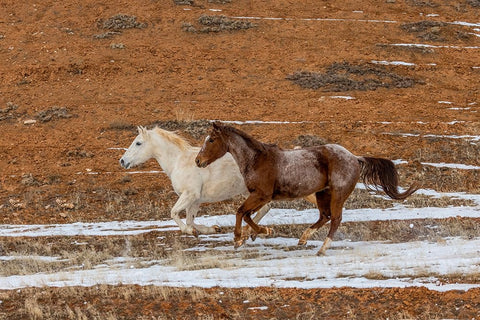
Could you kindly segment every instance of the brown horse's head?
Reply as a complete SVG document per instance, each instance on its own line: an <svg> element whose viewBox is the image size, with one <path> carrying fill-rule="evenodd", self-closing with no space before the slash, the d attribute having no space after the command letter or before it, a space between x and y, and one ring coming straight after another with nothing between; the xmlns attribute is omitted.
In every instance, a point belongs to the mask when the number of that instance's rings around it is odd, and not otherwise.
<svg viewBox="0 0 480 320"><path fill-rule="evenodd" d="M209 135L206 137L203 145L195 160L196 166L203 168L207 166L216 160L222 157L228 151L222 132L222 126L216 123L213 123L213 128Z"/></svg>

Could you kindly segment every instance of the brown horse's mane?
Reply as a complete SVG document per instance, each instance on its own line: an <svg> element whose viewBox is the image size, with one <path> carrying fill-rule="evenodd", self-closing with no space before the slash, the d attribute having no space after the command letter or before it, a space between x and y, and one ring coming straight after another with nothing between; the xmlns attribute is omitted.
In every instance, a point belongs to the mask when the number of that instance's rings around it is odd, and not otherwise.
<svg viewBox="0 0 480 320"><path fill-rule="evenodd" d="M255 150L262 151L266 151L267 148L280 148L275 144L273 144L263 143L257 140L245 132L230 126L225 126L221 125L223 126L218 126L221 128L221 132L224 134L230 134L232 133L238 135L243 138L246 142L248 146Z"/></svg>

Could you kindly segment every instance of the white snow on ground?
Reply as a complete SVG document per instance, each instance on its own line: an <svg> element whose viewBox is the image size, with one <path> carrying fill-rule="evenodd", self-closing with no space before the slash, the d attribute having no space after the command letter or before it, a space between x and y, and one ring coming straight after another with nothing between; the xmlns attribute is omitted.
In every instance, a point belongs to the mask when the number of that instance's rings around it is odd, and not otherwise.
<svg viewBox="0 0 480 320"><path fill-rule="evenodd" d="M311 241L306 249L285 250L285 248L296 246L297 239L282 238L258 239L254 243L233 251L230 244L217 247L212 251L207 251L202 260L213 261L220 261L217 267L201 267L197 270L185 270L170 261L158 261L153 265L143 268L137 268L127 262L109 266L103 265L91 270L81 270L0 277L0 289L14 289L33 286L37 287L46 286L92 286L98 284L131 284L188 287L194 286L203 287L249 287L264 286L310 288L326 288L347 286L359 288L378 287L398 287L421 286L440 291L455 290L466 290L480 286L480 284L443 284L433 276L426 278L415 278L416 274L426 274L439 275L452 273L457 274L478 274L480 267L480 239L468 239L452 238L440 243L431 243L424 241L391 244L383 242L359 242L339 241L335 242L325 256L315 256L316 252L321 245L321 241ZM245 253L253 249L260 254L252 258L245 258ZM204 236L203 240L212 240L216 236ZM232 234L221 235L227 239L231 239ZM202 241L197 249L201 250Z"/></svg>
<svg viewBox="0 0 480 320"><path fill-rule="evenodd" d="M0 236L9 237L74 236L96 236L135 235L155 231L178 231L179 229L173 220L145 221L117 221L90 223L84 223L80 222L69 224L29 225L12 225L6 224L0 225ZM418 208L411 208L397 203L393 208L383 209L372 209L368 208L344 210L342 222L401 220L427 219L457 217L480 217L480 195L460 192L441 193L430 189L420 189L415 193L435 197L449 197L474 201L477 206L440 208L436 207ZM304 224L312 224L318 220L318 209L310 209L299 211L292 209L277 209L273 208L262 220L262 224L269 225ZM207 225L218 225L222 227L234 227L235 215L231 214L211 216L200 216L195 219L195 223ZM359 183L356 188L365 189L363 185Z"/></svg>
<svg viewBox="0 0 480 320"><path fill-rule="evenodd" d="M7 237L77 236L111 236L134 235L155 231L178 231L179 229L173 220L159 221L117 221L93 223L52 224L48 225L0 225L0 236ZM388 209L364 209L344 210L342 222L380 221L426 219L458 217L480 217L480 207L460 207L438 208L434 207L424 208L408 208L398 206ZM291 209L272 209L262 220L262 224L269 225L312 224L318 220L319 214L317 209L298 211ZM221 227L233 227L235 219L233 214L218 216L205 216L196 218L195 223L209 225L217 225Z"/></svg>
<svg viewBox="0 0 480 320"><path fill-rule="evenodd" d="M402 61L386 61L382 60L382 61L375 60L371 60L371 63L375 64L386 65L403 66L413 66L417 65L415 63L411 63Z"/></svg>
<svg viewBox="0 0 480 320"><path fill-rule="evenodd" d="M393 44L383 44L386 45L400 47L406 47L427 48L438 48L438 49L442 48L463 49L480 49L480 46L467 46L447 45L433 45L417 43L397 43Z"/></svg>
<svg viewBox="0 0 480 320"><path fill-rule="evenodd" d="M355 287L359 288L423 286L437 291L464 290L480 286L480 284L445 284L437 279L450 274L480 275L480 238L467 239L455 237L443 239L437 242L417 241L398 243L367 241L334 241L325 256L315 256L323 241L309 241L308 246L297 249L297 239L278 237L249 241L241 248L234 250L232 245L233 233L200 236L199 243L187 251L199 251L198 262L192 261L186 269L176 261L163 260L149 261L139 261L131 257L118 257L106 265L100 265L90 270L66 270L58 272L8 276L0 276L0 289L14 289L33 286L90 286L98 284L131 284L188 287L192 286L205 287L219 286L228 287L245 287L266 286L308 288ZM80 235L90 236L129 235L153 231L179 230L172 220L160 221L118 221L99 223L81 223L46 225L0 225L0 235L7 237L71 236ZM451 196L475 201L476 205L472 207L428 208L408 208L400 204L390 209L365 209L345 210L343 222L457 217L480 217L480 195L460 193L439 193L432 190L419 190L425 194L435 196ZM318 219L318 210L299 211L288 209L272 209L261 224L310 224ZM225 216L199 217L196 222L209 225L233 226L234 215ZM58 261L58 257L31 257L42 261ZM24 256L3 257L0 260L24 259ZM193 270L195 265L199 265L198 270ZM138 267L139 263L146 267Z"/></svg>
<svg viewBox="0 0 480 320"><path fill-rule="evenodd" d="M433 138L454 139L459 139L467 141L476 142L480 141L480 136L476 135L442 135L428 134L406 133L400 133L382 132L382 134L386 135L390 135L406 137L414 137Z"/></svg>
<svg viewBox="0 0 480 320"><path fill-rule="evenodd" d="M445 163L434 163L422 162L423 165L425 165L437 167L451 168L467 170L480 170L480 166L468 165L461 164Z"/></svg>

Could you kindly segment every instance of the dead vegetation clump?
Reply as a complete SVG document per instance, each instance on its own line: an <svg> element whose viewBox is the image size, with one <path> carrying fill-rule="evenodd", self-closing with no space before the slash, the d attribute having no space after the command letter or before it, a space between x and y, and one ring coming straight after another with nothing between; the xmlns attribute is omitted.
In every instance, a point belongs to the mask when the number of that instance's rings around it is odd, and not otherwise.
<svg viewBox="0 0 480 320"><path fill-rule="evenodd" d="M121 34L123 30L130 29L143 29L147 27L147 23L137 21L137 17L124 14L117 14L105 20L101 19L97 21L97 26L99 29L108 30L107 32L95 35L94 36L95 39L107 39L117 35Z"/></svg>
<svg viewBox="0 0 480 320"><path fill-rule="evenodd" d="M66 156L69 158L90 158L94 157L94 155L93 153L82 149L77 148L73 150L69 150L66 152Z"/></svg>
<svg viewBox="0 0 480 320"><path fill-rule="evenodd" d="M179 120L168 120L164 121L158 121L153 124L158 126L163 129L170 131L182 131L187 133L195 139L200 139L204 137L208 133L211 128L211 122L207 120L195 120L191 121Z"/></svg>
<svg viewBox="0 0 480 320"><path fill-rule="evenodd" d="M98 20L98 27L101 29L117 31L136 28L137 29L142 29L147 27L147 24L145 23L138 22L136 17L128 15L122 14L117 14L108 19L104 20Z"/></svg>
<svg viewBox="0 0 480 320"><path fill-rule="evenodd" d="M52 108L38 112L35 117L38 121L42 122L42 123L51 121L52 120L71 118L72 116L65 107L52 107Z"/></svg>
<svg viewBox="0 0 480 320"><path fill-rule="evenodd" d="M315 135L299 135L299 136L291 142L295 146L299 146L303 148L308 147L323 145L329 143L323 138L319 137Z"/></svg>
<svg viewBox="0 0 480 320"><path fill-rule="evenodd" d="M194 1L192 0L173 0L174 2L174 4L179 5L193 5L194 3Z"/></svg>
<svg viewBox="0 0 480 320"><path fill-rule="evenodd" d="M480 170L465 170L450 168L430 166L425 165L421 170L413 171L409 178L413 181L421 181L423 188L430 188L440 192L463 192L476 193L480 191L480 187L478 183L480 180Z"/></svg>
<svg viewBox="0 0 480 320"><path fill-rule="evenodd" d="M409 33L415 34L418 38L427 41L439 42L443 42L455 40L461 40L465 41L471 39L472 35L467 31L462 30L457 28L462 28L459 26L455 26L443 22L433 21L421 21L417 22L411 23L406 23L401 25L401 29Z"/></svg>
<svg viewBox="0 0 480 320"><path fill-rule="evenodd" d="M407 32L416 34L418 38L429 41L445 41L445 38L441 34L442 28L444 28L447 24L443 22L431 21L420 21L418 22L410 23L406 23L401 25L401 29Z"/></svg>
<svg viewBox="0 0 480 320"><path fill-rule="evenodd" d="M6 107L2 109L0 109L0 121L8 120L9 119L13 119L19 117L19 114L15 111L18 109L18 105L15 104L11 102L7 102Z"/></svg>
<svg viewBox="0 0 480 320"><path fill-rule="evenodd" d="M438 4L427 0L428 1L418 0L408 0L407 3L412 6L423 7L429 7L434 8L439 6Z"/></svg>
<svg viewBox="0 0 480 320"><path fill-rule="evenodd" d="M360 91L375 90L378 88L407 88L412 87L416 84L422 84L423 82L410 77L402 76L388 70L384 67L365 65L354 65L347 62L335 63L327 67L326 73L321 73L306 71L298 71L285 77L289 80L303 88L310 89L317 89L322 88L326 92L340 92L354 90L362 90Z"/></svg>
<svg viewBox="0 0 480 320"><path fill-rule="evenodd" d="M121 34L121 32L115 31L109 31L107 32L95 35L94 36L95 39L108 39L113 37L113 36Z"/></svg>
<svg viewBox="0 0 480 320"><path fill-rule="evenodd" d="M181 131L186 133L193 137L194 139L198 139L202 138L207 134L211 127L211 122L207 120L160 120L147 125L149 127L157 126L165 130L172 131ZM117 119L112 121L109 125L107 129L112 130L123 130L132 131L136 132L136 126L126 121Z"/></svg>
<svg viewBox="0 0 480 320"><path fill-rule="evenodd" d="M32 173L30 173L22 175L21 184L25 186L38 186L43 185L43 182L42 182L31 174Z"/></svg>
<svg viewBox="0 0 480 320"><path fill-rule="evenodd" d="M108 129L113 130L135 130L136 128L134 125L127 121L122 119L113 119L109 124Z"/></svg>
<svg viewBox="0 0 480 320"><path fill-rule="evenodd" d="M427 142L426 146L415 150L413 155L413 159L420 162L432 162L440 163L445 162L467 164L476 165L480 165L480 149L478 144L467 141L460 140L451 142L445 139L434 137L425 138Z"/></svg>
<svg viewBox="0 0 480 320"><path fill-rule="evenodd" d="M244 30L257 27L257 25L252 23L249 21L237 20L229 18L223 15L217 16L201 15L198 20L200 26L198 30L193 24L184 22L182 25L182 29L187 32L198 33L215 33L229 31L227 32L233 31Z"/></svg>
<svg viewBox="0 0 480 320"><path fill-rule="evenodd" d="M466 3L475 8L480 8L480 0L467 0Z"/></svg>

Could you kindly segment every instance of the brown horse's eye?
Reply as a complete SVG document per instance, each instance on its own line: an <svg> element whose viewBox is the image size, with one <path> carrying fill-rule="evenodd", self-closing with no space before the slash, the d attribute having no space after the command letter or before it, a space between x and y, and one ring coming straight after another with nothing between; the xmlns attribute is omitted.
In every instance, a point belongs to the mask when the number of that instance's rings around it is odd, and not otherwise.
<svg viewBox="0 0 480 320"><path fill-rule="evenodd" d="M211 137L209 140L209 143L213 143L214 141L213 137L212 139Z"/></svg>

